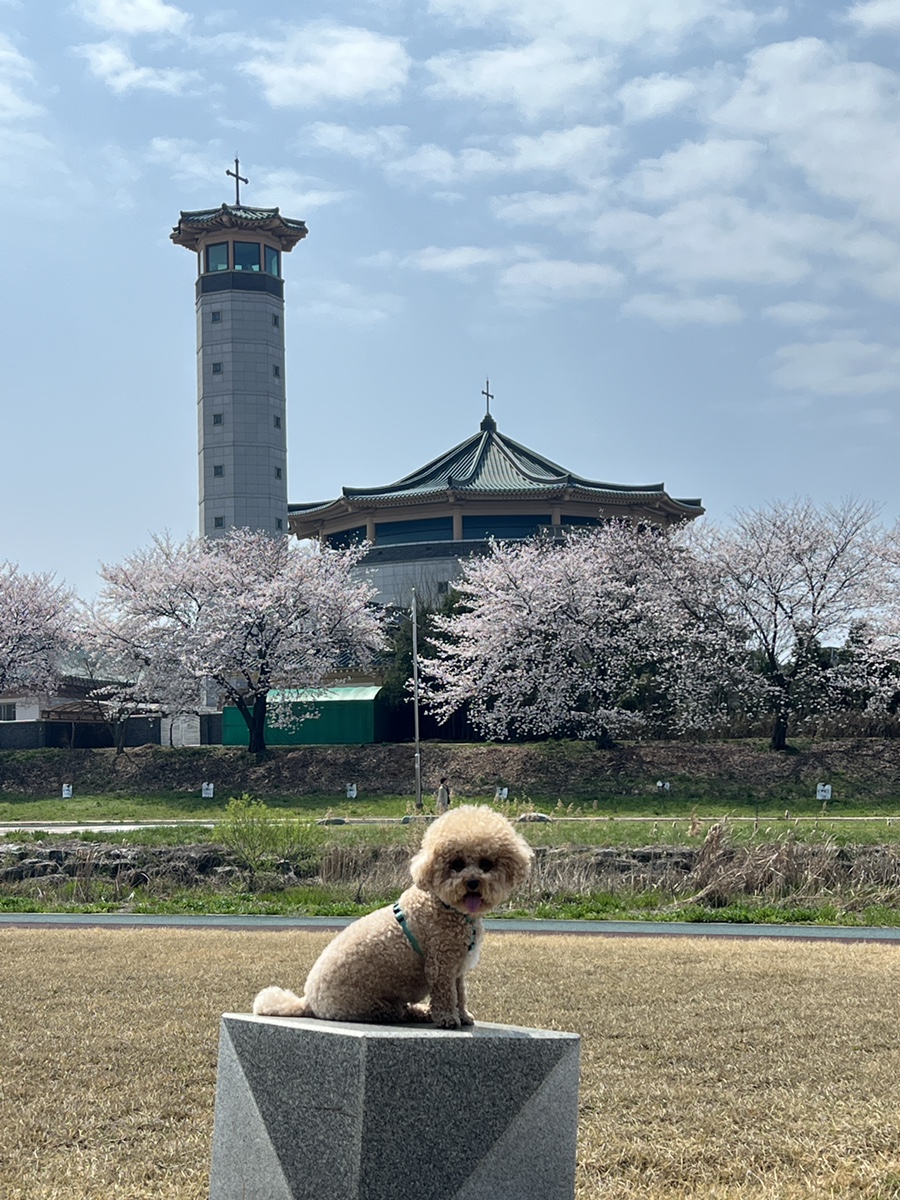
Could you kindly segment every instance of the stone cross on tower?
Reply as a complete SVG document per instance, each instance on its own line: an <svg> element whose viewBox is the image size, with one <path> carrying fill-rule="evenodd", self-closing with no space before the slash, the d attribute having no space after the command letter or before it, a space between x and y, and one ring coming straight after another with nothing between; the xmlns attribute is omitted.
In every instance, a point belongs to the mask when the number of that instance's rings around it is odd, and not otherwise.
<svg viewBox="0 0 900 1200"><path fill-rule="evenodd" d="M235 171L226 170L226 176L235 178L235 187L236 191L235 198L235 206L240 208L240 183L249 184L249 180L245 177L241 176L239 172L239 158L236 156L234 161Z"/></svg>

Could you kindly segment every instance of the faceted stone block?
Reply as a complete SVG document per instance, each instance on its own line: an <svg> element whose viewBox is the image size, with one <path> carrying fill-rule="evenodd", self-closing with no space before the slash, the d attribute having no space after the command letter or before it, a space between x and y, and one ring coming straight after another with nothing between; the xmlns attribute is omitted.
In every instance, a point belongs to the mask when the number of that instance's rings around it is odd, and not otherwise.
<svg viewBox="0 0 900 1200"><path fill-rule="evenodd" d="M226 1014L221 1026L210 1192L211 1200L486 1200L572 1200L574 1192L580 1040L575 1034L483 1023L459 1032L423 1026L386 1026Z"/></svg>

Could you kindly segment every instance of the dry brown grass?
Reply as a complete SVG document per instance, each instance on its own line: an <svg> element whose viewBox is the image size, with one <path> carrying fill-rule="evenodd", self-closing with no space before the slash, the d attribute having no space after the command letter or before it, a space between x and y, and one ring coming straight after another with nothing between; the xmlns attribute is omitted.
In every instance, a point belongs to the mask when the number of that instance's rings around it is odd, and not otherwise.
<svg viewBox="0 0 900 1200"><path fill-rule="evenodd" d="M826 1197L877 1200L900 1197L900 947L667 939L533 938L509 934L490 938L482 966L473 978L473 1008L480 1019L575 1030L584 1036L578 1200L733 1200L794 1200ZM164 930L8 930L0 932L0 1195L3 1200L200 1200L205 1197L211 1137L219 1013L246 1010L259 985L274 981L296 986L328 935Z"/></svg>

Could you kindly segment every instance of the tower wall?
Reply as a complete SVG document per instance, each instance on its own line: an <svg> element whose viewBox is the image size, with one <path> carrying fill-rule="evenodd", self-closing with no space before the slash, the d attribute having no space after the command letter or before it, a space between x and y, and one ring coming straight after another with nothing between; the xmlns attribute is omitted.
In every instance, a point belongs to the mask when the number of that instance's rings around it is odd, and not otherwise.
<svg viewBox="0 0 900 1200"><path fill-rule="evenodd" d="M204 293L200 277L197 300L198 449L200 532L207 537L221 536L230 528L247 527L275 534L287 532L287 488L284 324L284 303L282 297L267 291L244 291L240 286Z"/></svg>
<svg viewBox="0 0 900 1200"><path fill-rule="evenodd" d="M170 240L196 254L197 268L196 292L199 531L204 537L220 537L237 527L277 534L288 534L286 408L283 257L307 235L306 223L281 216L278 209L249 208L238 204L182 213Z"/></svg>

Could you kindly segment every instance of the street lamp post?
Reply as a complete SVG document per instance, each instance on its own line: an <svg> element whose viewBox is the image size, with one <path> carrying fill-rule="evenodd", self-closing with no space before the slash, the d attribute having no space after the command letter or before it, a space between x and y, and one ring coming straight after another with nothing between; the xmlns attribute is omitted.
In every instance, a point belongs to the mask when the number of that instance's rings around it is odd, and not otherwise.
<svg viewBox="0 0 900 1200"><path fill-rule="evenodd" d="M414 722L414 746L416 811L420 811L423 807L422 796L419 715L419 687L418 664L417 627L417 603L416 590L412 587L411 592L412 648L413 685Z"/></svg>

